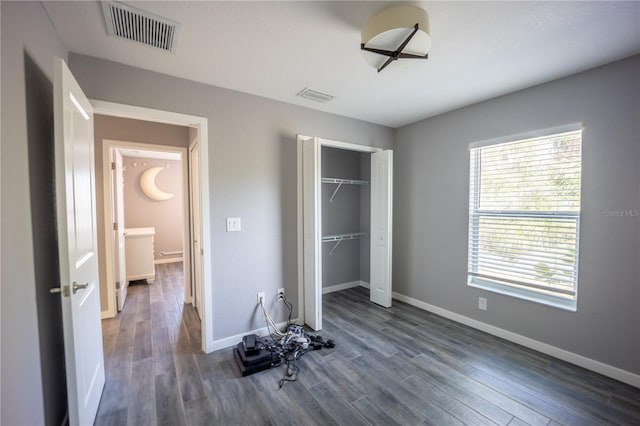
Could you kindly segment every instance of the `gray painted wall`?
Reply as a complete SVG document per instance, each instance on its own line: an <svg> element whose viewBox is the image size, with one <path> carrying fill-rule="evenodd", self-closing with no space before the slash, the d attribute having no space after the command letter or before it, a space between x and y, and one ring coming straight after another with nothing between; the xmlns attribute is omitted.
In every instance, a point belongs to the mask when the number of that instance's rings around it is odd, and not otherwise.
<svg viewBox="0 0 640 426"><path fill-rule="evenodd" d="M609 216L606 211L640 209L640 55L629 59L451 112L401 128L396 131L394 203L394 291L436 306L546 343L634 373L640 374L640 218L636 216ZM578 310L574 313L471 288L466 285L468 209L468 145L473 142L576 122L583 122L583 163ZM479 295L488 298L488 311L479 311L476 305Z"/></svg>
<svg viewBox="0 0 640 426"><path fill-rule="evenodd" d="M209 131L209 174L213 252L208 254L212 258L213 274L213 333L216 340L265 326L263 315L256 308L256 292L266 291L268 304L277 320L285 320L284 309L274 301L277 289L284 286L289 300L297 300L297 157L296 134L319 136L323 138L386 148L393 148L393 129L270 100L221 88L209 86L81 55L70 54L70 66L81 86L90 98L208 117ZM226 217L241 217L242 232L226 233Z"/></svg>
<svg viewBox="0 0 640 426"><path fill-rule="evenodd" d="M96 196L97 224L99 231L103 230L105 218L104 213L103 168L103 140L107 139L111 140L168 146L189 147L189 128L180 126L95 114L94 119L94 125L96 184ZM99 250L99 263L101 299L101 311L107 311L106 262L104 250ZM98 232L98 244L100 248L104 247L104 232Z"/></svg>
<svg viewBox="0 0 640 426"><path fill-rule="evenodd" d="M67 57L67 53L40 2L3 2L1 6L1 141L1 320L1 408L0 423L4 425L20 425L61 424L66 410L66 389L64 381L64 367L60 297L49 293L49 288L57 285L58 267L54 196L52 191L53 161L53 56Z"/></svg>
<svg viewBox="0 0 640 426"><path fill-rule="evenodd" d="M187 148L189 143L189 128L187 127L132 119L95 114L95 120L94 131L95 147L102 155L102 140L107 139L130 142Z"/></svg>

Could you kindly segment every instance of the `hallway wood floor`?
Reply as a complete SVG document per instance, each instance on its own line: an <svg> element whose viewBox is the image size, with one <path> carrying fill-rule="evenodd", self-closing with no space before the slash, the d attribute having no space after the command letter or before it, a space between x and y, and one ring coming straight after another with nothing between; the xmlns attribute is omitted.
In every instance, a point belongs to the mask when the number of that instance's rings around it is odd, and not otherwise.
<svg viewBox="0 0 640 426"><path fill-rule="evenodd" d="M324 295L324 337L333 339L338 347L308 353L299 361L300 373L297 381L278 389L278 382L284 371L282 366L241 379L230 348L204 355L200 350L200 324L194 309L183 303L181 264L158 265L155 284L131 286L125 308L118 318L103 320L104 345L107 381L98 412L97 425L366 425L423 424L446 425L565 425L640 424L640 390L442 318L397 301L391 309L383 309L368 302L368 291L360 288Z"/></svg>

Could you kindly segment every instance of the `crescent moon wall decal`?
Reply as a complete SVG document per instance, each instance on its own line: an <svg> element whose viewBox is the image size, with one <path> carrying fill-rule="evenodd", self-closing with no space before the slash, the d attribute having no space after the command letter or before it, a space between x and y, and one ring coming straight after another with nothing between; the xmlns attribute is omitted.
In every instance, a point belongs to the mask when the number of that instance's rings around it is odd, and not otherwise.
<svg viewBox="0 0 640 426"><path fill-rule="evenodd" d="M165 192L159 189L155 181L157 175L166 168L160 166L156 167L152 167L144 171L140 177L140 185L141 189L145 195L149 198L153 200L160 201L168 200L174 196L174 194Z"/></svg>

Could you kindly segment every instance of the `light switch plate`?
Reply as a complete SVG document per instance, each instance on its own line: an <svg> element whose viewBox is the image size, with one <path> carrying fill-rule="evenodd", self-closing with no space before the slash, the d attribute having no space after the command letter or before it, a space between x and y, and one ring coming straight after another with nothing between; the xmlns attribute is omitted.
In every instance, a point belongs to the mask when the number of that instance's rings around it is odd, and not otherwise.
<svg viewBox="0 0 640 426"><path fill-rule="evenodd" d="M227 232L232 232L241 231L241 219L239 218L227 218L227 223L226 228Z"/></svg>

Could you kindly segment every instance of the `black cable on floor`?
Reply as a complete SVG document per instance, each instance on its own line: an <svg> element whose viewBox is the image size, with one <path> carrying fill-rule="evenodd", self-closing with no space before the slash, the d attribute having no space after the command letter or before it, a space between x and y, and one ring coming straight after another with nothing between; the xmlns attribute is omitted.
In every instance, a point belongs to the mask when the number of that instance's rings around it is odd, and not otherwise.
<svg viewBox="0 0 640 426"><path fill-rule="evenodd" d="M264 313L268 331L271 339L270 341L260 340L265 349L278 356L280 361L271 365L273 367L286 363L287 369L285 376L279 382L279 389L288 382L292 382L297 380L297 376L300 370L296 363L300 358L310 350L321 349L324 347L336 347L332 340L325 342L321 336L317 336L306 333L303 326L290 323L293 310L293 307L283 294L282 300L289 311L286 330L282 332L278 330L276 324L264 305L261 300L260 305Z"/></svg>

